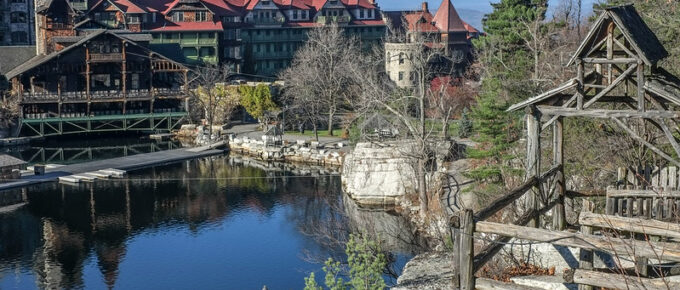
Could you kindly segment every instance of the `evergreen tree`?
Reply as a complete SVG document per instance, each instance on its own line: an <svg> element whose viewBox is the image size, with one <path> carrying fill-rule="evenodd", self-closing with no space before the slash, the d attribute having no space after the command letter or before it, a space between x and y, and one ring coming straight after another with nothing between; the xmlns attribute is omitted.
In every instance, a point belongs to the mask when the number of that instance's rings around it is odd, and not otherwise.
<svg viewBox="0 0 680 290"><path fill-rule="evenodd" d="M526 39L530 37L526 23L544 20L548 2L544 0L502 0L498 3L493 4L494 10L484 18L484 30L488 35L475 41L475 45L479 51L479 59L484 68L482 85L478 99L478 103L472 110L472 118L475 124L476 140L480 143L480 147L468 150L468 156L472 158L483 159L482 164L470 172L470 176L478 179L493 180L501 182L504 169L503 160L512 156L507 156L507 150L519 137L522 129L518 127L519 114L505 112L510 105L534 95L537 91L537 85L532 80L533 58L526 44Z"/></svg>

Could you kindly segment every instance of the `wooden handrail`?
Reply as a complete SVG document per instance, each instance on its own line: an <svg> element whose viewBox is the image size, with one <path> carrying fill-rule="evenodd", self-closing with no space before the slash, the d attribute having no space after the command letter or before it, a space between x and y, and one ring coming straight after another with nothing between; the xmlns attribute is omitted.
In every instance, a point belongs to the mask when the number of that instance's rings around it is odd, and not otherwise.
<svg viewBox="0 0 680 290"><path fill-rule="evenodd" d="M475 216L475 220L485 220L504 208L519 198L529 190L533 187L538 185L547 179L551 177L557 173L562 167L562 165L556 165L546 172L539 177L532 177L523 184L504 195L500 197L493 201L490 205L483 209L478 212Z"/></svg>
<svg viewBox="0 0 680 290"><path fill-rule="evenodd" d="M512 238L508 236L501 236L495 240L490 244L479 252L474 258L474 270L475 272L482 268L485 264L493 258ZM522 216L518 218L514 225L525 226L534 216L544 214L554 207L559 200L555 199L549 203L537 212L531 211L525 212Z"/></svg>
<svg viewBox="0 0 680 290"><path fill-rule="evenodd" d="M587 212L582 212L579 218L579 224L588 226L613 229L618 231L638 233L650 235L674 238L680 239L680 224L647 219L625 217L608 215L604 215Z"/></svg>
<svg viewBox="0 0 680 290"><path fill-rule="evenodd" d="M495 223L480 221L475 224L475 231L483 233L494 234L543 243L550 243L563 246L572 247L598 251L604 251L619 255L649 258L655 259L662 255L664 260L680 262L680 245L676 243L649 241L623 240L622 239L578 233L573 233L532 228L514 225Z"/></svg>
<svg viewBox="0 0 680 290"><path fill-rule="evenodd" d="M680 289L680 282L665 281L662 279L652 279L640 277L622 275L621 273L610 273L579 269L571 269L564 272L563 276L566 283L572 283L596 286L611 289L639 289L652 290L661 289L665 290L672 289Z"/></svg>
<svg viewBox="0 0 680 290"><path fill-rule="evenodd" d="M638 198L636 197L647 198L654 198L665 197L680 198L680 191L676 190L671 191L657 190L631 189L633 190L618 189L608 188L606 195L608 197L614 197L618 198L627 197L631 197Z"/></svg>

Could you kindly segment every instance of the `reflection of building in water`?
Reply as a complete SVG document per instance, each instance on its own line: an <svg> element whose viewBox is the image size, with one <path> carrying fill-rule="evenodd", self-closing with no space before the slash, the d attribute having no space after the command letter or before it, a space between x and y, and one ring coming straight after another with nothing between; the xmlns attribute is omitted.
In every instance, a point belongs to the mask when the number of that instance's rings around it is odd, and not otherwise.
<svg viewBox="0 0 680 290"><path fill-rule="evenodd" d="M29 204L7 215L0 215L0 268L7 265L11 268L18 267L10 264L20 260L35 273L37 286L46 289L81 288L84 283L83 269L90 266L89 260L95 262L103 278L102 282L110 288L114 288L119 277L120 266L126 255L127 240L136 233L168 227L185 227L197 233L206 227L223 221L233 212L243 207L267 216L282 204L304 203L329 195L322 188L333 187L340 188L338 177L285 178L288 174L284 172L271 173L259 169L230 164L229 158L216 158L168 165L161 170L152 169L142 170L130 180L114 180L77 185L59 185L55 184L29 189L26 196ZM296 204L292 208L302 211L306 207ZM325 204L319 200L318 207L322 208Z"/></svg>
<svg viewBox="0 0 680 290"><path fill-rule="evenodd" d="M368 234L372 238L383 242L383 250L407 254L416 254L420 252L424 249L424 241L414 234L414 230L412 226L405 218L394 213L394 209L384 208L363 208L345 194L343 194L343 198L345 213L348 217L350 229L354 232L360 232Z"/></svg>

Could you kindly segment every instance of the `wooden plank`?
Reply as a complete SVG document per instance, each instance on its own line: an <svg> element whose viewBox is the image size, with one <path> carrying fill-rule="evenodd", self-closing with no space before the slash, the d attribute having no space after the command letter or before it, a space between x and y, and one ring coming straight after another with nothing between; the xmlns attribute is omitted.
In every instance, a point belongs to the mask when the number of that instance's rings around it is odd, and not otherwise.
<svg viewBox="0 0 680 290"><path fill-rule="evenodd" d="M652 258L657 258L661 250L665 260L671 261L680 262L680 245L675 243L671 243L647 241L638 241L624 240L607 237L576 233L549 230L505 224L480 221L476 223L475 230L478 232L512 237L518 239L549 243L557 245L609 252L617 255L626 256L632 256Z"/></svg>
<svg viewBox="0 0 680 290"><path fill-rule="evenodd" d="M680 198L680 191L677 190L659 191L648 189L621 189L607 188L607 197L623 198L632 197L652 198L657 197L665 197Z"/></svg>
<svg viewBox="0 0 680 290"><path fill-rule="evenodd" d="M485 278L477 278L475 285L477 290L539 290L542 288L538 288L511 283L503 282Z"/></svg>
<svg viewBox="0 0 680 290"><path fill-rule="evenodd" d="M638 233L655 236L660 236L680 239L680 224L639 218L622 217L598 214L589 212L582 212L579 218L579 224L585 226L614 229L620 231Z"/></svg>
<svg viewBox="0 0 680 290"><path fill-rule="evenodd" d="M673 119L680 118L680 112L668 111L662 111L652 110L641 112L630 110L619 110L599 109L579 110L575 108L567 108L551 106L538 106L538 108L543 114L548 115L571 117L609 118L664 118Z"/></svg>
<svg viewBox="0 0 680 290"><path fill-rule="evenodd" d="M475 290L474 263L474 241L475 225L473 211L468 208L461 213L460 248L459 246L460 256L460 264L459 262L460 270L459 269L460 276L459 280L460 282L460 290Z"/></svg>
<svg viewBox="0 0 680 290"><path fill-rule="evenodd" d="M630 276L623 275L619 273L610 273L579 269L572 269L565 271L564 276L563 274L566 283L584 284L611 289L624 289L657 290L680 289L680 283L676 282L664 281L660 279L653 279Z"/></svg>
<svg viewBox="0 0 680 290"><path fill-rule="evenodd" d="M665 168L662 168L659 174L660 176L660 180L659 187L665 190L666 189L668 188L668 167L663 167Z"/></svg>
<svg viewBox="0 0 680 290"><path fill-rule="evenodd" d="M644 85L645 83L644 68L643 64L641 60L638 60L637 71L637 86L638 90L637 94L638 98L638 110L639 112L643 112L646 110L645 105L645 92Z"/></svg>

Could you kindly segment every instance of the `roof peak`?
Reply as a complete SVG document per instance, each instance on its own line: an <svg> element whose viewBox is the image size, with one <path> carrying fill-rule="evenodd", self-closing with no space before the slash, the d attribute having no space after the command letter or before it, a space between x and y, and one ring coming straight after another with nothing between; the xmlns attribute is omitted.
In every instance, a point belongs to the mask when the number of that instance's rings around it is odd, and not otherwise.
<svg viewBox="0 0 680 290"><path fill-rule="evenodd" d="M453 5L450 0L443 0L432 21L435 22L435 26L442 31L447 32L452 32L467 31L458 13Z"/></svg>

